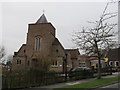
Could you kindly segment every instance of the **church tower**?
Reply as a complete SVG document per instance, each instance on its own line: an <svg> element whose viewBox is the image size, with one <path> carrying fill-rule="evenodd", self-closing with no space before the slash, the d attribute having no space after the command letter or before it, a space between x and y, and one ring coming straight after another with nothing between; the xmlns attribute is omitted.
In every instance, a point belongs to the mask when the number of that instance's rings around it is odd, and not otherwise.
<svg viewBox="0 0 120 90"><path fill-rule="evenodd" d="M26 45L27 43L26 49L27 61L33 63L35 62L33 61L37 58L36 57L38 54L43 56L48 57L51 55L52 49L52 43L55 39L55 29L53 25L49 22L47 20L44 14L37 20L38 21L34 24L29 24L29 26L27 36L27 40ZM32 61L29 61L30 60Z"/></svg>

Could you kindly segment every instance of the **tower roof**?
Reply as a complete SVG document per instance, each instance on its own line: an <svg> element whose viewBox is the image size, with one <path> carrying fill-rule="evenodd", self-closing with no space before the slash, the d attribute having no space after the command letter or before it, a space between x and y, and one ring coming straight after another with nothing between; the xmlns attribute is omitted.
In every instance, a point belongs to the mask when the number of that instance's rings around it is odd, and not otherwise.
<svg viewBox="0 0 120 90"><path fill-rule="evenodd" d="M48 22L43 12L43 15L37 20L36 24L44 23L48 23Z"/></svg>

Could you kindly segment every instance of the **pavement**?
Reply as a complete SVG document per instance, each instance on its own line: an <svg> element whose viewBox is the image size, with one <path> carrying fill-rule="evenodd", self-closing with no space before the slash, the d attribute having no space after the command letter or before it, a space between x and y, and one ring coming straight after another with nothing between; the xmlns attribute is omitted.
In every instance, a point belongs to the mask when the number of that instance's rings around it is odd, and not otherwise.
<svg viewBox="0 0 120 90"><path fill-rule="evenodd" d="M69 85L73 85L82 83L91 81L96 79L97 78L92 78L90 79L86 79L74 81L70 81L62 83L59 83L51 85L44 86L38 87L33 87L25 89L21 89L24 90L31 90L29 89L34 90L43 90L41 89L48 90L52 90L54 88L58 88L63 87ZM104 76L101 77L104 78L105 78L118 76L118 73L113 73L112 75Z"/></svg>

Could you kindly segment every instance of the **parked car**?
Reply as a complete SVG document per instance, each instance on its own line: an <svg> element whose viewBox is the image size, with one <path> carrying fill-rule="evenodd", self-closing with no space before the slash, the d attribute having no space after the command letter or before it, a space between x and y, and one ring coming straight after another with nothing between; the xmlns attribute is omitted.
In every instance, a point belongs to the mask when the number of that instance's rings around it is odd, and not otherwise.
<svg viewBox="0 0 120 90"><path fill-rule="evenodd" d="M81 76L93 76L94 73L92 69L85 67L74 67L76 68L72 68L69 72L68 75L70 78L74 77L78 76L76 77Z"/></svg>
<svg viewBox="0 0 120 90"><path fill-rule="evenodd" d="M116 72L117 70L117 68L112 68L112 72Z"/></svg>
<svg viewBox="0 0 120 90"><path fill-rule="evenodd" d="M98 69L94 69L94 71L93 69L94 73L97 73Z"/></svg>

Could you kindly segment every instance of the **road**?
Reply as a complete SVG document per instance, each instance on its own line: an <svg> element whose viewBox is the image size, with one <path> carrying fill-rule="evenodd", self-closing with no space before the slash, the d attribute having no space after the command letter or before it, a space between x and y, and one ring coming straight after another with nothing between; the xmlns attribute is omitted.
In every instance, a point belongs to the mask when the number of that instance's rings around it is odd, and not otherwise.
<svg viewBox="0 0 120 90"><path fill-rule="evenodd" d="M105 86L98 89L94 89L97 90L120 90L120 82L118 83L117 83Z"/></svg>

